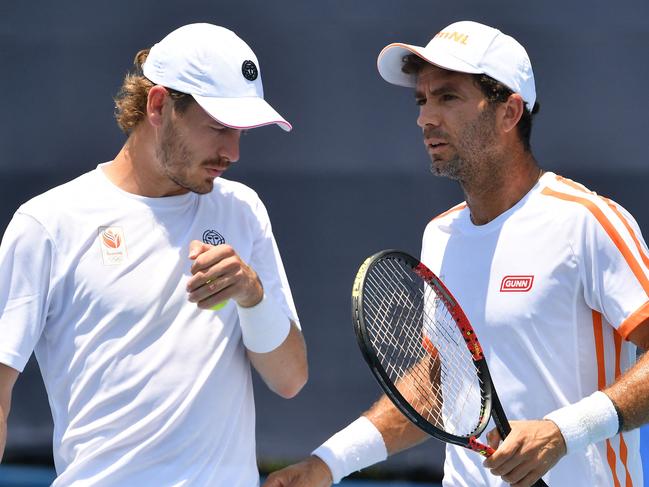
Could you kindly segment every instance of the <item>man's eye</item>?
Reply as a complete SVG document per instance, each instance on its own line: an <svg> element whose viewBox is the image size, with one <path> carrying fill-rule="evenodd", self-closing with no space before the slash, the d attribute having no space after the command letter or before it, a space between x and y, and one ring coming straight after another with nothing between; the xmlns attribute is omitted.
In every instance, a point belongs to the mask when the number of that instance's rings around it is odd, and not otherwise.
<svg viewBox="0 0 649 487"><path fill-rule="evenodd" d="M457 96L453 94L447 93L448 94L443 94L441 97L442 101L449 101L457 99Z"/></svg>
<svg viewBox="0 0 649 487"><path fill-rule="evenodd" d="M424 98L417 98L416 100L416 104L417 106L421 106L425 105L426 101Z"/></svg>

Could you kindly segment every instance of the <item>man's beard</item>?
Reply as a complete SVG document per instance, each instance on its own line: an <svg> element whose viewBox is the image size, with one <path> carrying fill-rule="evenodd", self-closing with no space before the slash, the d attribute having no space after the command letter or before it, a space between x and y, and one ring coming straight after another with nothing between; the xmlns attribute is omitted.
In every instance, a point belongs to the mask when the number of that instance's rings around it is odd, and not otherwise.
<svg viewBox="0 0 649 487"><path fill-rule="evenodd" d="M178 186L189 191L199 194L205 194L211 192L213 188L213 180L207 177L198 181L191 181L190 176L190 169L194 166L198 169L203 166L223 166L223 163L219 163L218 159L211 159L203 161L200 164L193 162L193 156L187 145L182 139L174 123L170 120L163 121L161 140L156 152L157 157L160 162L165 175Z"/></svg>
<svg viewBox="0 0 649 487"><path fill-rule="evenodd" d="M488 106L476 119L463 127L455 145L455 154L447 161L440 160L436 161L433 155L430 169L433 174L461 182L473 180L478 173L494 158L494 151L490 148L495 137L495 110ZM434 129L425 132L425 137L437 137L445 139L446 134Z"/></svg>

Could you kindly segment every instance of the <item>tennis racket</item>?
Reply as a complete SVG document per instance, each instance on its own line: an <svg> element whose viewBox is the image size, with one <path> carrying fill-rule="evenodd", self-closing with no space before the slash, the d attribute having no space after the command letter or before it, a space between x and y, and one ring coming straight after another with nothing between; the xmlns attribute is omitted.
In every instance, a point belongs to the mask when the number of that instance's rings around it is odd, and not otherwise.
<svg viewBox="0 0 649 487"><path fill-rule="evenodd" d="M510 433L511 429L494 387L480 343L469 321L458 303L438 277L417 259L400 251L384 250L366 259L361 266L354 281L352 293L352 317L359 346L371 370L386 394L400 411L412 422L428 434L442 441L470 449L486 457L491 456L495 450L477 441L492 416L502 439ZM548 487L542 479L533 485Z"/></svg>

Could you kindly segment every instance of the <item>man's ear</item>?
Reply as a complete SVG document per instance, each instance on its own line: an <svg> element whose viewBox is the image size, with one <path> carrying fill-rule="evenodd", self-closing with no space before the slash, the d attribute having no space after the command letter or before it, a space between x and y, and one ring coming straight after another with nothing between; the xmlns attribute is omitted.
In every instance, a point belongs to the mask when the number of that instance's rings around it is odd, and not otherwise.
<svg viewBox="0 0 649 487"><path fill-rule="evenodd" d="M155 127L161 127L163 120L163 111L165 103L169 96L168 91L163 86L155 85L149 91L147 99L146 116L147 119L150 124Z"/></svg>
<svg viewBox="0 0 649 487"><path fill-rule="evenodd" d="M525 103L520 94L514 93L505 101L501 119L502 128L505 132L509 132L514 129L522 117L525 109Z"/></svg>

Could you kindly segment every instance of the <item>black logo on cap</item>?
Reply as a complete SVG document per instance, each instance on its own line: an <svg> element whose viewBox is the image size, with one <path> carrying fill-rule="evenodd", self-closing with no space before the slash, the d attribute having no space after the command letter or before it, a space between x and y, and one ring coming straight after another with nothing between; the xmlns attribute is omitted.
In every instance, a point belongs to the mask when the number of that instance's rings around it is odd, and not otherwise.
<svg viewBox="0 0 649 487"><path fill-rule="evenodd" d="M218 232L214 230L206 230L203 234L202 239L204 243L211 245L219 245L225 243L225 238Z"/></svg>
<svg viewBox="0 0 649 487"><path fill-rule="evenodd" d="M254 62L250 60L245 60L242 65L242 73L245 78L250 81L254 81L258 76L258 69Z"/></svg>

